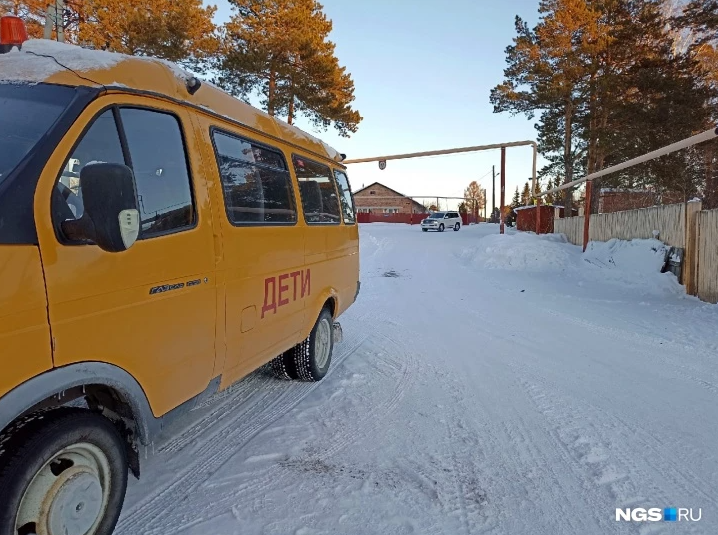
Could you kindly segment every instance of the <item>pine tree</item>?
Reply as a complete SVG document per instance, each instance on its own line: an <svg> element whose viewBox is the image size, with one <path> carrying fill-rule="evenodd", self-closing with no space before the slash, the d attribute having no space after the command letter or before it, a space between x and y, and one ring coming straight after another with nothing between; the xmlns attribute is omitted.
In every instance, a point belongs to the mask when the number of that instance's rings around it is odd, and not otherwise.
<svg viewBox="0 0 718 535"><path fill-rule="evenodd" d="M542 0L539 5L540 19L533 31L517 17L517 37L508 49L505 81L492 91L491 98L495 112L523 113L529 116L540 113L537 126L539 149L549 163L539 173L540 177L561 175L565 182L650 151L702 130L710 114L713 90L698 71L699 61L689 53L678 52L669 31L670 23L658 0ZM593 182L597 190L602 184L650 185L660 191L695 191L697 184L689 150ZM695 0L704 7L716 0ZM599 196L595 194L592 210L597 211ZM569 211L571 198L566 194L564 204Z"/></svg>
<svg viewBox="0 0 718 535"><path fill-rule="evenodd" d="M508 111L512 114L522 113L531 118L538 112L541 116L538 126L540 150L554 167L559 166L566 182L573 181L575 164L582 140L574 129L581 111L581 89L586 76L586 56L592 49L591 43L599 39L597 28L599 13L592 11L584 0L540 0L539 5L540 21L533 30L518 16L515 23L517 35L506 51L508 65L504 72L505 80L491 91L490 99L496 113ZM566 204L570 204L570 192L566 190Z"/></svg>
<svg viewBox="0 0 718 535"><path fill-rule="evenodd" d="M235 13L223 29L222 55L217 65L219 85L234 95L247 100L255 93L261 94L261 104L271 116L285 116L290 125L298 115L304 115L316 127L325 129L332 124L344 138L356 132L363 117L351 106L354 99L354 84L346 69L340 66L335 54L335 45L327 39L333 25L322 12L322 6L315 0L230 0Z"/></svg>
<svg viewBox="0 0 718 535"><path fill-rule="evenodd" d="M716 96L718 88L718 0L693 0L684 5L681 1L672 11L672 30L676 40L681 40L682 49L698 63L697 72L712 92L712 99L708 106L713 112L704 129L708 129L718 121L718 104ZM711 209L718 207L718 167L715 162L718 151L718 142L714 140L689 150L692 157L689 165L683 171L682 175L693 175L688 177L689 186L683 189L689 191L691 182L698 181L704 208Z"/></svg>
<svg viewBox="0 0 718 535"><path fill-rule="evenodd" d="M518 208L521 204L521 195L519 191L519 187L517 185L513 196L512 201L510 206L513 208Z"/></svg>
<svg viewBox="0 0 718 535"><path fill-rule="evenodd" d="M86 0L82 3L83 9L83 23L79 25L78 39L79 43L130 55L151 56L175 62L185 62L194 66L199 62L216 53L217 43L213 18L216 8L211 6L205 7L201 0L155 0L150 3L140 0Z"/></svg>
<svg viewBox="0 0 718 535"><path fill-rule="evenodd" d="M538 194L542 192L541 184L541 180L537 178L535 187L534 194ZM529 200L530 205L531 204L535 204L535 198L531 197Z"/></svg>
<svg viewBox="0 0 718 535"><path fill-rule="evenodd" d="M521 195L521 201L522 205L527 205L530 203L531 197L531 192L528 181L526 182Z"/></svg>
<svg viewBox="0 0 718 535"><path fill-rule="evenodd" d="M552 205L556 202L555 197L553 193L548 193L543 196L542 202L543 204ZM556 177L556 181L554 183L554 178L549 177L547 184L547 190L550 190L560 185L558 177Z"/></svg>

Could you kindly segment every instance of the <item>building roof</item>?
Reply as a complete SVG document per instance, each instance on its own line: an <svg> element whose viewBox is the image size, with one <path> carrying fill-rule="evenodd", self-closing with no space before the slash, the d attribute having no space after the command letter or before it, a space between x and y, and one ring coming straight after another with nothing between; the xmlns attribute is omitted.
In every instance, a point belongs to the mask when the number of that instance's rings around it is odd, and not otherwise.
<svg viewBox="0 0 718 535"><path fill-rule="evenodd" d="M375 186L380 186L394 193L399 196L403 197L407 196L389 187L378 182L374 182L368 186L362 188L355 191L354 194L355 195L370 189Z"/></svg>
<svg viewBox="0 0 718 535"><path fill-rule="evenodd" d="M140 57L89 49L49 40L35 39L24 43L21 51L14 49L8 53L0 55L0 83L41 83L102 88L112 91L125 92L130 91L147 93L187 104L238 123L247 128L275 138L340 164L344 157L337 151L317 138L234 97L205 81L192 96L187 89L187 81L194 76L175 64L155 58Z"/></svg>
<svg viewBox="0 0 718 535"><path fill-rule="evenodd" d="M378 182L374 182L368 186L362 188L352 193L356 197L359 193L364 192L369 190L375 186L380 186L386 189L400 197L408 199L412 201L415 205L425 209L424 205L413 199L385 185ZM363 196L359 198L365 199L364 198L368 199L371 198L367 196Z"/></svg>

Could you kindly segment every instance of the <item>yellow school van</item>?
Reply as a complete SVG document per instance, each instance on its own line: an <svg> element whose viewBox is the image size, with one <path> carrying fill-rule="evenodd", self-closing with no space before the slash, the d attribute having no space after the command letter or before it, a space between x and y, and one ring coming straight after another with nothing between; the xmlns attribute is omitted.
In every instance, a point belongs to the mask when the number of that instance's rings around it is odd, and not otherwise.
<svg viewBox="0 0 718 535"><path fill-rule="evenodd" d="M20 19L3 17L0 38L0 395L0 533L4 535L111 535L122 508L129 472L140 477L140 447L151 443L166 423L265 364L285 379L319 381L330 369L333 347L343 337L337 319L354 303L359 292L358 226L343 156L319 140L252 107L162 61L130 57L42 40L27 40Z"/></svg>

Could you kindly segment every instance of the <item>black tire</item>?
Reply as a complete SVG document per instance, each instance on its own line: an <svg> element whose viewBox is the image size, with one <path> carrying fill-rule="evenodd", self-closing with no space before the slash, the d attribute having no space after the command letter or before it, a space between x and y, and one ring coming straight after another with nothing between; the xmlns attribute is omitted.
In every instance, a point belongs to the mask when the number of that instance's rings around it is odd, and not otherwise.
<svg viewBox="0 0 718 535"><path fill-rule="evenodd" d="M445 229L443 222L442 224L440 224L439 228L439 232L444 232L444 228Z"/></svg>
<svg viewBox="0 0 718 535"><path fill-rule="evenodd" d="M429 230L425 228L422 228L423 233L424 232L426 232Z"/></svg>
<svg viewBox="0 0 718 535"><path fill-rule="evenodd" d="M278 378L284 380L294 380L298 379L294 357L296 349L295 347L273 359L270 363L270 367L274 375Z"/></svg>
<svg viewBox="0 0 718 535"><path fill-rule="evenodd" d="M294 348L294 362L296 371L299 379L303 381L320 381L327 373L331 364L333 349L333 319L331 313L325 308L321 312L308 338ZM323 366L319 366L318 362L317 347L317 334L321 324L328 326L329 344L329 352L326 361Z"/></svg>
<svg viewBox="0 0 718 535"><path fill-rule="evenodd" d="M454 231L459 231L460 227L460 224L458 223L456 223L454 227Z"/></svg>
<svg viewBox="0 0 718 535"><path fill-rule="evenodd" d="M66 448L79 444L88 444L100 450L106 458L109 468L109 486L107 507L93 535L111 535L119 518L125 496L128 477L128 465L125 441L111 421L100 415L84 409L68 408L59 408L36 413L15 422L0 436L0 520L0 534L19 535L36 532L36 528L26 525L25 529L16 530L15 523L21 501L33 479L53 457ZM64 471L72 468L72 462L66 465L63 458L59 463L53 463L52 474L59 478Z"/></svg>

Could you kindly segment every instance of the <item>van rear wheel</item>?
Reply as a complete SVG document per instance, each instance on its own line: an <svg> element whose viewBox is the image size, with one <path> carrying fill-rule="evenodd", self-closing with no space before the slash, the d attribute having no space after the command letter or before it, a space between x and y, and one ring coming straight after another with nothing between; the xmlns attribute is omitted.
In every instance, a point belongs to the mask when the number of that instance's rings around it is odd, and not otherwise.
<svg viewBox="0 0 718 535"><path fill-rule="evenodd" d="M13 424L0 438L0 533L11 535L27 535L39 533L50 535L111 535L119 518L127 487L128 469L125 441L115 427L108 419L84 409L60 408L31 415Z"/></svg>
<svg viewBox="0 0 718 535"><path fill-rule="evenodd" d="M296 346L288 351L274 358L270 363L270 367L273 374L278 378L284 380L294 380L298 379L296 368L294 354L295 356Z"/></svg>
<svg viewBox="0 0 718 535"><path fill-rule="evenodd" d="M308 338L294 348L294 363L298 378L304 381L319 381L325 376L330 367L333 350L333 319L329 310L325 308L321 312L317 321Z"/></svg>

